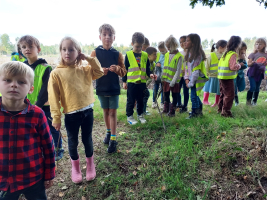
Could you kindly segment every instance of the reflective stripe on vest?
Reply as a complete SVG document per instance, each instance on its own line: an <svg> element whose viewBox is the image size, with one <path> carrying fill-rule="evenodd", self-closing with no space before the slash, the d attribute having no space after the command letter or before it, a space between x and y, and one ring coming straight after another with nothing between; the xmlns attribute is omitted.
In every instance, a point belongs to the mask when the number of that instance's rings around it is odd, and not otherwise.
<svg viewBox="0 0 267 200"><path fill-rule="evenodd" d="M46 69L49 68L52 70L52 67L50 65L46 64L40 64L38 65L37 65L34 71L34 90L32 94L28 94L27 97L31 103L31 104L35 104L37 102L39 93L41 89L43 82L42 83L42 78L44 74Z"/></svg>
<svg viewBox="0 0 267 200"><path fill-rule="evenodd" d="M215 73L217 77L218 70L218 66L219 60L215 53L213 52L209 55L211 56L211 60L210 71L208 72L213 73Z"/></svg>
<svg viewBox="0 0 267 200"><path fill-rule="evenodd" d="M143 82L141 83L146 83L146 66L148 58L148 54L147 53L142 51L141 54L140 67L139 67L133 52L132 50L126 53L127 55L128 60L130 65L128 69L127 76L127 82L133 83L139 81Z"/></svg>
<svg viewBox="0 0 267 200"><path fill-rule="evenodd" d="M225 58L222 57L219 62L218 69L218 79L222 79L226 80L231 79L235 79L237 76L238 72L236 71L234 71L230 70L229 63L229 61L232 55L238 55L235 52L231 51L229 51L225 57Z"/></svg>
<svg viewBox="0 0 267 200"><path fill-rule="evenodd" d="M203 73L205 77L198 77L197 81L196 82L196 90L197 96L199 96L205 84L209 79L208 80L205 66L204 61L200 61L202 62L191 71L194 72L195 70L199 70Z"/></svg>
<svg viewBox="0 0 267 200"><path fill-rule="evenodd" d="M169 53L168 51L165 55L164 62L164 66L163 70L162 79L166 79L170 81L172 81L173 78L177 70L177 66L179 58L182 56L182 59L184 59L184 56L179 52L174 56L170 63L169 62ZM177 83L179 83L180 79L177 79ZM182 67L183 69L183 65L182 63ZM181 73L179 76L181 77ZM182 62L183 64L183 61Z"/></svg>

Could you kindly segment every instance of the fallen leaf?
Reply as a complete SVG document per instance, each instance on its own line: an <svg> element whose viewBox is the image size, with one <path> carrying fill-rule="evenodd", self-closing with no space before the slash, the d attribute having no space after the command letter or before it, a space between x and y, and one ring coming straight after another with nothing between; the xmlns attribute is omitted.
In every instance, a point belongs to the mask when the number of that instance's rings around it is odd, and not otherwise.
<svg viewBox="0 0 267 200"><path fill-rule="evenodd" d="M211 111L208 112L211 113Z"/></svg>
<svg viewBox="0 0 267 200"><path fill-rule="evenodd" d="M158 178L159 180L161 178L161 174Z"/></svg>
<svg viewBox="0 0 267 200"><path fill-rule="evenodd" d="M58 196L61 197L65 196L64 195L64 193L63 192L59 192Z"/></svg>
<svg viewBox="0 0 267 200"><path fill-rule="evenodd" d="M65 190L69 188L66 186L64 186L60 189Z"/></svg>
<svg viewBox="0 0 267 200"><path fill-rule="evenodd" d="M247 196L250 197L256 194L256 192L253 192L251 191L247 193Z"/></svg>
<svg viewBox="0 0 267 200"><path fill-rule="evenodd" d="M85 166L84 164L83 169L86 169L86 165Z"/></svg>
<svg viewBox="0 0 267 200"><path fill-rule="evenodd" d="M212 190L216 190L217 189L217 185L214 185L210 187Z"/></svg>
<svg viewBox="0 0 267 200"><path fill-rule="evenodd" d="M133 175L135 175L136 177L137 173L136 171L135 171L133 171Z"/></svg>
<svg viewBox="0 0 267 200"><path fill-rule="evenodd" d="M161 187L162 192L166 191L166 187L164 186Z"/></svg>
<svg viewBox="0 0 267 200"><path fill-rule="evenodd" d="M134 193L134 191L132 190L130 190L129 193Z"/></svg>
<svg viewBox="0 0 267 200"><path fill-rule="evenodd" d="M144 169L146 166L146 164L143 164Z"/></svg>
<svg viewBox="0 0 267 200"><path fill-rule="evenodd" d="M220 134L219 136L218 134L217 139L221 138Z"/></svg>
<svg viewBox="0 0 267 200"><path fill-rule="evenodd" d="M132 185L135 186L138 184L138 181L137 181Z"/></svg>
<svg viewBox="0 0 267 200"><path fill-rule="evenodd" d="M127 132L119 132L119 135L123 135Z"/></svg>
<svg viewBox="0 0 267 200"><path fill-rule="evenodd" d="M62 178L60 178L60 182L64 182L64 179Z"/></svg>
<svg viewBox="0 0 267 200"><path fill-rule="evenodd" d="M127 149L126 151L127 155L129 152Z"/></svg>
<svg viewBox="0 0 267 200"><path fill-rule="evenodd" d="M106 178L110 176L112 174L109 174L105 176Z"/></svg>
<svg viewBox="0 0 267 200"><path fill-rule="evenodd" d="M253 128L247 127L247 130L251 130Z"/></svg>
<svg viewBox="0 0 267 200"><path fill-rule="evenodd" d="M223 136L227 135L226 134L226 131L225 131L220 134Z"/></svg>
<svg viewBox="0 0 267 200"><path fill-rule="evenodd" d="M105 183L104 181L101 181L101 182L102 187Z"/></svg>
<svg viewBox="0 0 267 200"><path fill-rule="evenodd" d="M117 153L118 153L122 152L118 149L117 148Z"/></svg>
<svg viewBox="0 0 267 200"><path fill-rule="evenodd" d="M247 176L242 177L244 178L245 181L247 178Z"/></svg>
<svg viewBox="0 0 267 200"><path fill-rule="evenodd" d="M86 200L86 197L82 196L82 200Z"/></svg>

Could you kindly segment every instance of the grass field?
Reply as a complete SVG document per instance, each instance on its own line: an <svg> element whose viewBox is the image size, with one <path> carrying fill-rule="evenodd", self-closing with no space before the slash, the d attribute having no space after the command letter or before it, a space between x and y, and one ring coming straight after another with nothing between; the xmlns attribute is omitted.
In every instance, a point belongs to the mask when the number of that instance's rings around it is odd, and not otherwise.
<svg viewBox="0 0 267 200"><path fill-rule="evenodd" d="M143 125L139 124L132 126L126 124L125 106L126 102L126 92L122 91L120 98L120 107L118 111L118 152L110 155L106 152L107 146L101 143L105 135L105 126L103 122L103 115L97 98L94 109L95 120L93 133L94 145L94 152L97 174L96 180L88 183L84 180L82 184L76 185L71 182L70 173L71 166L67 150L67 143L63 142L66 152L64 158L58 163L57 176L53 187L47 191L49 199L104 199L108 200L115 199L188 199L192 200L217 199L264 199L265 195L262 190L267 191L267 166L265 149L267 129L266 108L267 102L263 102L267 96L265 92L260 93L259 102L256 107L246 107L245 102L245 92L240 94L240 106L232 108L235 119L223 118L218 115L216 109L209 106L204 106L204 117L187 120L188 113L178 114L173 118L164 117L168 133L164 133L160 116L157 111L151 109L151 97L149 101L149 110L153 114L146 117L148 123ZM85 158L83 145L79 144L82 171L85 178ZM66 133L63 127L64 140L67 140ZM214 102L214 96L210 96L210 102Z"/></svg>

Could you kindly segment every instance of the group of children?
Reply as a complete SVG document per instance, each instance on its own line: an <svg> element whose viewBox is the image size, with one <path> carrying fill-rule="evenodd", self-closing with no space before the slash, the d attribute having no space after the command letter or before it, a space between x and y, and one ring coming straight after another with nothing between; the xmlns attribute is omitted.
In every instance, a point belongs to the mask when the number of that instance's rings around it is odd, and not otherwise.
<svg viewBox="0 0 267 200"><path fill-rule="evenodd" d="M149 41L141 32L134 33L132 37L132 50L127 52L125 57L112 47L115 37L115 30L110 24L103 24L99 29L99 38L102 43L88 56L82 53L79 43L73 37L64 37L60 43L60 64L53 70L45 60L37 57L41 50L39 41L35 37L28 35L21 37L18 43L18 53L11 58L20 60L4 63L0 68L0 91L2 96L0 100L1 109L0 114L0 139L0 160L2 164L0 170L0 200L17 199L22 192L28 199L46 199L45 189L49 188L53 183L55 175L55 160L60 160L64 152L60 135L62 110L65 116L64 120L68 138L68 149L71 160L71 178L74 183L81 183L83 179L80 167L80 156L77 151L79 131L81 127L81 136L85 151L86 161L86 180L91 182L96 176L93 151L92 131L94 118L93 114L94 98L94 91L92 81L96 79L96 92L102 109L107 130L103 143L108 145L107 152L111 153L116 152L116 146L117 110L119 106L120 85L118 76L122 77L123 87L127 92L126 114L128 123L132 125L139 123L133 117L135 105L137 112L137 118L142 124L146 123L144 115L149 115L146 109L149 96L148 86L154 80L153 100L152 108L157 107L157 97L160 89L161 97L161 107L167 116L173 117L178 108L180 113L187 112L189 89L191 90L192 112L189 113L189 119L203 115L203 104L208 104L209 93L216 93L215 103L211 106L218 106L218 111L224 117L232 117L231 109L234 98L238 105L238 92L243 91L245 87L243 70L249 66L248 74L251 86L247 96L247 104L256 105L259 92L259 87L264 75L267 63L266 42L262 37L256 41L254 53L250 54L248 64L246 62L246 46L239 36L232 36L229 41L220 40L212 47L211 56L207 58L202 48L200 36L195 33L180 37L179 42L172 34L164 41L159 42L158 49L149 46ZM180 91L183 86L184 104L182 104ZM203 88L204 98L203 102L198 98ZM82 65L83 60L88 62L87 66ZM178 51L179 43L183 51ZM172 94L172 102L169 98Z"/></svg>

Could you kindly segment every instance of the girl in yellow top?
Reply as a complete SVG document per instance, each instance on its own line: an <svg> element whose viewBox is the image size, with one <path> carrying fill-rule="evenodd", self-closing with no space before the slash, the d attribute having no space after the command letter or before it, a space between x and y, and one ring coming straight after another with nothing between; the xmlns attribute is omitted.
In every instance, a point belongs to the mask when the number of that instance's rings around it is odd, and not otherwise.
<svg viewBox="0 0 267 200"><path fill-rule="evenodd" d="M98 79L104 75L103 70L97 58L88 57L81 53L81 48L78 42L74 39L70 37L64 37L60 44L60 49L61 61L58 67L51 72L48 87L48 95L53 121L53 125L57 131L61 126L61 114L60 110L62 106L65 114L65 122L68 138L68 145L72 166L72 180L74 183L78 183L82 182L82 176L79 164L79 157L77 149L78 143L78 137L80 126L82 131L82 140L85 150L87 167L86 174L86 180L89 181L94 179L96 175L94 162L93 159L93 143L92 139L93 117L94 94L92 80ZM82 60L86 60L90 64L85 67L81 66Z"/></svg>

